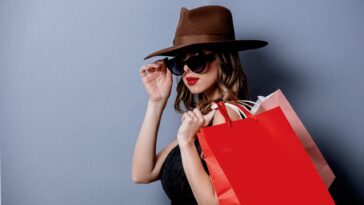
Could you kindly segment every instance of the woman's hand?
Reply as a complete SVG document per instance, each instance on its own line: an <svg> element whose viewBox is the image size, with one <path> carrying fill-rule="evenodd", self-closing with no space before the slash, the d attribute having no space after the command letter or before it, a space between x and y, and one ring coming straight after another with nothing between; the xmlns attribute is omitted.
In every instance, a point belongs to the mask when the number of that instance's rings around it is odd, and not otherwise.
<svg viewBox="0 0 364 205"><path fill-rule="evenodd" d="M167 69L166 65L163 60L158 60L153 63L142 66L140 70L140 75L142 79L144 85L149 96L151 101L159 103L159 102L166 103L169 97L171 92L172 82L172 76L171 72Z"/></svg>
<svg viewBox="0 0 364 205"><path fill-rule="evenodd" d="M177 136L178 142L181 146L181 144L185 144L194 143L196 136L196 134L200 128L207 126L212 119L216 111L217 110L213 110L208 113L209 114L203 115L202 115L201 111L197 108L196 107L193 111L189 111L184 113L182 117L182 123L178 131Z"/></svg>

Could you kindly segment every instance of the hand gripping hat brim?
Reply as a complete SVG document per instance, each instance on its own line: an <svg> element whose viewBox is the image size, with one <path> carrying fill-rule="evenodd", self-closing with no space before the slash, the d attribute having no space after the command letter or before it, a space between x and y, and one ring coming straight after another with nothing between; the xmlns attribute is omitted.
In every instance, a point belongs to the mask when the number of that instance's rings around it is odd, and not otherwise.
<svg viewBox="0 0 364 205"><path fill-rule="evenodd" d="M174 56L181 50L187 48L199 47L223 50L235 50L239 51L260 48L269 44L265 41L259 40L235 40L235 35L231 11L224 7L216 5L210 5L195 8L190 10L184 7L181 8L179 21L176 30L173 42L173 46L156 51L145 57L144 60L154 56Z"/></svg>

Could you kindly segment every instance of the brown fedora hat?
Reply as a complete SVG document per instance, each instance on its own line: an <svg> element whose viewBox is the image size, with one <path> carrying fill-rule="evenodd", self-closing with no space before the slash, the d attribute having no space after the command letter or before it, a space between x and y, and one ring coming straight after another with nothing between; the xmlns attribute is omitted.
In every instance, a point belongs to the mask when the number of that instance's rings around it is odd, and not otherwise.
<svg viewBox="0 0 364 205"><path fill-rule="evenodd" d="M179 21L176 29L175 36L172 47L165 48L154 52L145 57L144 60L154 56L175 56L181 49L198 46L202 46L205 48L232 50L238 50L238 51L258 48L266 46L268 44L266 41L256 40L235 40L235 35L232 16L230 10L222 6L216 5L209 5L207 6L198 7L190 10L184 7L181 8Z"/></svg>

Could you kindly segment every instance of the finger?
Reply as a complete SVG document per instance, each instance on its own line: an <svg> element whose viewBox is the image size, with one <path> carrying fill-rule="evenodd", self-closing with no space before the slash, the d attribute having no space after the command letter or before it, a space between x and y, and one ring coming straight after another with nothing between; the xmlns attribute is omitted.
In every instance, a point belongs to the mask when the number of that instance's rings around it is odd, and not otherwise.
<svg viewBox="0 0 364 205"><path fill-rule="evenodd" d="M188 121L189 122L193 121L195 117L193 117L195 116L191 114L191 111L189 111L184 114L186 115L184 121Z"/></svg>
<svg viewBox="0 0 364 205"><path fill-rule="evenodd" d="M182 116L182 121L183 121L187 118L191 118L191 116L187 113L189 112L185 112Z"/></svg>
<svg viewBox="0 0 364 205"><path fill-rule="evenodd" d="M155 63L151 63L147 65L151 68L158 69L161 67L161 64L156 62Z"/></svg>
<svg viewBox="0 0 364 205"><path fill-rule="evenodd" d="M188 113L192 118L197 120L198 118L194 112L192 111L188 111Z"/></svg>
<svg viewBox="0 0 364 205"><path fill-rule="evenodd" d="M166 67L166 79L170 81L173 81L172 74L170 70Z"/></svg>
<svg viewBox="0 0 364 205"><path fill-rule="evenodd" d="M147 74L147 66L144 65L140 68L139 73L141 77L145 77Z"/></svg>
<svg viewBox="0 0 364 205"><path fill-rule="evenodd" d="M139 72L141 76L144 76L150 73L153 73L156 68L156 66L152 64L145 64L147 65L143 65L140 69Z"/></svg>
<svg viewBox="0 0 364 205"><path fill-rule="evenodd" d="M162 60L159 61L151 64L150 63L150 67L153 68L154 68L155 71L159 71L166 72L168 70L166 65L164 61Z"/></svg>
<svg viewBox="0 0 364 205"><path fill-rule="evenodd" d="M202 114L199 108L195 108L194 107L193 112L197 117L202 117Z"/></svg>
<svg viewBox="0 0 364 205"><path fill-rule="evenodd" d="M147 74L148 72L153 73L157 68L157 67L151 64L148 64L147 67L146 72L147 70Z"/></svg>
<svg viewBox="0 0 364 205"><path fill-rule="evenodd" d="M160 69L165 72L167 72L169 70L166 63L165 62L164 59L160 60L159 64L160 62Z"/></svg>
<svg viewBox="0 0 364 205"><path fill-rule="evenodd" d="M204 122L204 120L203 116L201 112L198 108L195 108L193 111L197 118L198 118L199 122L202 122L200 123Z"/></svg>
<svg viewBox="0 0 364 205"><path fill-rule="evenodd" d="M211 110L209 113L203 116L205 121L204 124L204 126L207 126L213 118L217 110Z"/></svg>
<svg viewBox="0 0 364 205"><path fill-rule="evenodd" d="M147 67L148 66L145 65L141 66L141 68L139 70L140 73L144 72L147 68Z"/></svg>
<svg viewBox="0 0 364 205"><path fill-rule="evenodd" d="M142 67L139 72L140 75L143 80L144 80L150 76L151 77L152 77L154 73L154 69L156 68L153 68L149 67L149 64L147 65L142 66Z"/></svg>
<svg viewBox="0 0 364 205"><path fill-rule="evenodd" d="M163 71L164 70L163 67L160 62L156 62L152 64L153 67L155 71Z"/></svg>

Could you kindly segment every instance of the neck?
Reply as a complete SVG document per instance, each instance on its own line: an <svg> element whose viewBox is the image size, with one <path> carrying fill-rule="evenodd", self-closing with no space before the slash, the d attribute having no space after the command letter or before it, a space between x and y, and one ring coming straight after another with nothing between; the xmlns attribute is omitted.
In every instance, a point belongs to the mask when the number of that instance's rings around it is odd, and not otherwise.
<svg viewBox="0 0 364 205"><path fill-rule="evenodd" d="M214 86L214 87L210 89L205 91L204 94L209 101L212 101L220 98L221 96L217 88L217 86Z"/></svg>

